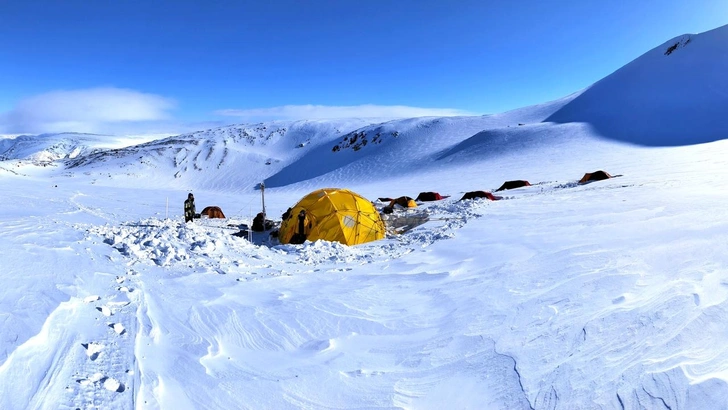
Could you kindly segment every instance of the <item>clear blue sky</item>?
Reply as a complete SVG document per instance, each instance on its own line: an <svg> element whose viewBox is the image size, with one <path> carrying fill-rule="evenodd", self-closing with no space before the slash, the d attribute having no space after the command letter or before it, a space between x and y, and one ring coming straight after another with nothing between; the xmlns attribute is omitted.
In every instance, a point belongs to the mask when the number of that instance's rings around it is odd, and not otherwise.
<svg viewBox="0 0 728 410"><path fill-rule="evenodd" d="M32 111L47 109L47 93L76 90L75 98L50 100L66 105L88 97L82 90L107 89L115 99L114 89L121 89L154 99L137 108L155 110L146 120L164 118L169 122L221 121L231 123L241 120L220 115L221 110L246 110L299 105L344 106L374 105L448 109L477 114L492 113L556 99L588 86L652 48L680 34L703 32L728 23L728 1L724 0L599 0L447 1L413 0L369 1L329 0L209 1L102 0L0 0L0 116L16 125L49 119ZM138 112L117 118L107 113L104 121L134 121ZM74 116L59 108L49 117L61 124L63 115Z"/></svg>

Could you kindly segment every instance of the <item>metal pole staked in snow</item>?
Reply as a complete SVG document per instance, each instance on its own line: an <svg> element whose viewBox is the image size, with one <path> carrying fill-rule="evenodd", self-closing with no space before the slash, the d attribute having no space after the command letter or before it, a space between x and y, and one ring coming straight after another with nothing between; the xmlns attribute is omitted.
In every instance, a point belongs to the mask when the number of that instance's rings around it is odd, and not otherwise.
<svg viewBox="0 0 728 410"><path fill-rule="evenodd" d="M248 228L248 240L251 244L253 242L252 227L252 223L253 219L252 214L252 208L250 211L251 217L250 215L250 220L251 222Z"/></svg>
<svg viewBox="0 0 728 410"><path fill-rule="evenodd" d="M266 213L265 206L264 193L265 187L264 182L261 182L260 185L261 189L262 201L262 212L264 216L264 220L265 219Z"/></svg>

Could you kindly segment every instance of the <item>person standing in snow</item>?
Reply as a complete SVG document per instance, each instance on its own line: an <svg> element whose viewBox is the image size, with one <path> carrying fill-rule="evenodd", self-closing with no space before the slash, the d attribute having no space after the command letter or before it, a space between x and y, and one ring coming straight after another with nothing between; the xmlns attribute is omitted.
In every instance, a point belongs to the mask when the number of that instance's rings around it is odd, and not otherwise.
<svg viewBox="0 0 728 410"><path fill-rule="evenodd" d="M184 201L184 212L185 222L188 222L193 221L196 210L195 208L194 197L192 193L188 193L188 199Z"/></svg>

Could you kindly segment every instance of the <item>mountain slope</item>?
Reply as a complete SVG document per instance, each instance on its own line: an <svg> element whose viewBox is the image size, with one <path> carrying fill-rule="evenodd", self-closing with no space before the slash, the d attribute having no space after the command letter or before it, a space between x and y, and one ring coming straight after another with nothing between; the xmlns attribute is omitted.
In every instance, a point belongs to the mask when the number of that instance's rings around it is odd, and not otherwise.
<svg viewBox="0 0 728 410"><path fill-rule="evenodd" d="M79 172L94 176L103 175L121 182L126 180L134 184L142 177L147 183L183 189L227 189L232 191L252 189L266 177L292 162L308 151L354 129L370 124L372 120L356 119L326 121L275 121L264 123L235 125L191 133L118 149L98 151L66 161L67 169L74 174ZM108 169L116 170L108 174Z"/></svg>
<svg viewBox="0 0 728 410"><path fill-rule="evenodd" d="M406 119L383 122L372 119L350 119L305 121L274 121L263 123L234 125L190 133L117 149L98 150L65 159L67 175L87 174L96 182L105 184L108 179L135 184L142 178L148 183L181 189L225 189L232 192L252 189L263 181L270 187L280 187L316 178L331 172L346 176L354 172L368 178L389 173L414 172L423 164L435 160L437 156L483 130L503 128L504 133L528 123L539 123L574 97L570 96L560 100L495 115L464 117L434 117Z"/></svg>
<svg viewBox="0 0 728 410"><path fill-rule="evenodd" d="M728 25L701 34L679 36L651 50L590 87L546 120L553 122L588 122L602 135L617 140L651 146L669 146L700 143L728 138L728 78L725 74L728 70Z"/></svg>
<svg viewBox="0 0 728 410"><path fill-rule="evenodd" d="M573 99L575 94L555 101L493 115L462 117L429 117L395 120L379 124L374 124L355 130L326 145L321 146L308 152L298 160L266 179L266 186L279 187L309 181L309 185L316 185L316 179L333 172L341 182L350 181L351 176L358 175L368 180L419 172L423 167L432 168L433 164L443 167L449 166L450 159L442 160L454 149L465 141L482 132L490 132L496 140L509 142L496 147L492 143L487 146L500 152L516 152L520 149L531 149L536 147L528 143L535 141L519 129L538 124ZM482 155L468 157L473 161L478 162L487 159L488 153L481 150Z"/></svg>

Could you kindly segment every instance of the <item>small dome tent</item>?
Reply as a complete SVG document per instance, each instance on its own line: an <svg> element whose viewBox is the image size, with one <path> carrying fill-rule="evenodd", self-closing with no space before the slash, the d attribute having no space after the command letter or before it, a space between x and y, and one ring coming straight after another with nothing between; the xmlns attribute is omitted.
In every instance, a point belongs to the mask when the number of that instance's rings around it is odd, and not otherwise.
<svg viewBox="0 0 728 410"><path fill-rule="evenodd" d="M282 244L293 243L302 243L306 240L313 241L320 240L335 241L348 245L360 244L384 238L385 234L385 226L377 210L371 202L350 190L334 188L326 188L313 191L304 197L285 213L279 229L279 239Z"/></svg>
<svg viewBox="0 0 728 410"><path fill-rule="evenodd" d="M390 214L394 212L396 206L403 208L416 208L417 206L416 202L410 197L406 196L402 196L391 200L389 204L382 209L382 212L386 214Z"/></svg>
<svg viewBox="0 0 728 410"><path fill-rule="evenodd" d="M493 201L502 199L502 197L493 195L492 193L483 191L470 191L472 192L467 192L459 201L480 198L486 198Z"/></svg>
<svg viewBox="0 0 728 410"><path fill-rule="evenodd" d="M605 171L601 170L590 173L586 173L579 182L581 184L586 183L592 181L596 181L605 180L613 177L610 174Z"/></svg>
<svg viewBox="0 0 728 410"><path fill-rule="evenodd" d="M210 218L225 218L225 216L223 212L220 207L214 206L209 206L204 208L200 214L203 215L207 215L209 219Z"/></svg>
<svg viewBox="0 0 728 410"><path fill-rule="evenodd" d="M496 192L500 191L513 189L526 186L531 186L531 185L528 181L524 180L513 180L511 181L507 181L503 183L503 185L496 190Z"/></svg>
<svg viewBox="0 0 728 410"><path fill-rule="evenodd" d="M394 205L398 205L405 208L412 208L417 207L417 205L414 200L410 197L406 196L401 196L390 201L389 207L394 207Z"/></svg>

